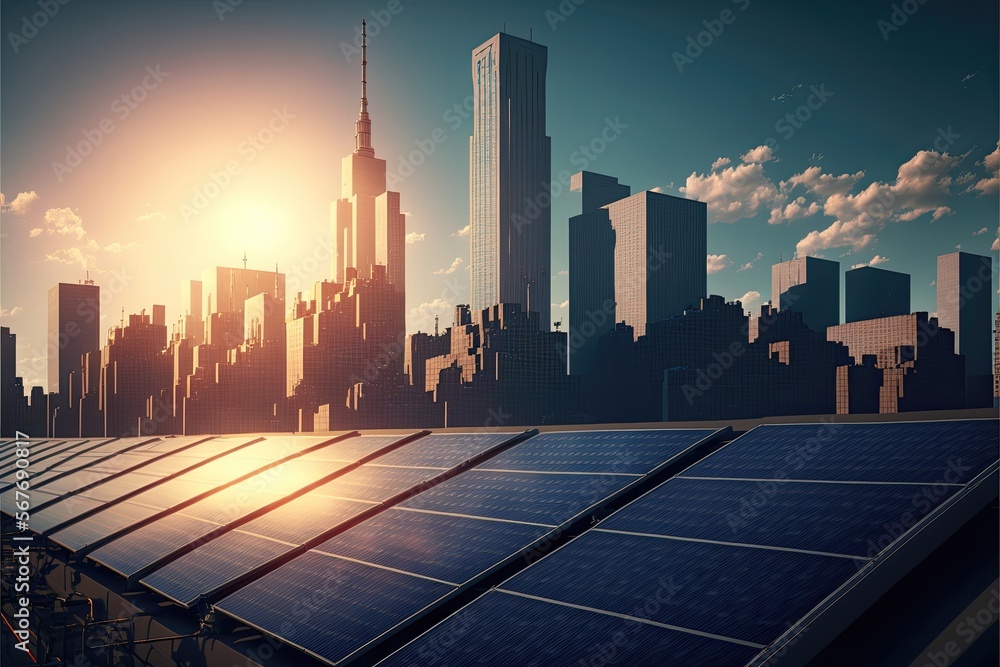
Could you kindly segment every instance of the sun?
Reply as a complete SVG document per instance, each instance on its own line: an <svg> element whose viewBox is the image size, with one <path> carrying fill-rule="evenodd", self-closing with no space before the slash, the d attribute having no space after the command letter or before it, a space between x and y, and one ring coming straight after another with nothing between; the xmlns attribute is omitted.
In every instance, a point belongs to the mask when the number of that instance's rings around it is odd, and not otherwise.
<svg viewBox="0 0 1000 667"><path fill-rule="evenodd" d="M228 246L234 243L251 255L251 263L257 264L261 262L273 263L278 258L288 239L289 218L285 212L276 206L256 202L254 203L234 203L221 208L215 216L214 224L219 242Z"/></svg>

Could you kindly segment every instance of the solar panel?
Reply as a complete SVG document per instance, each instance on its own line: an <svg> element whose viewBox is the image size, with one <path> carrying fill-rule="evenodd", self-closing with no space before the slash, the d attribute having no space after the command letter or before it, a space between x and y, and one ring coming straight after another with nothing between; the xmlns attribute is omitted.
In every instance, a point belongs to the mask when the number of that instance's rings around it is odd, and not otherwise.
<svg viewBox="0 0 1000 667"><path fill-rule="evenodd" d="M493 472L474 469L427 490L402 503L403 507L467 514L518 521L556 525L585 510L594 503L634 482L637 476L584 474L574 475L554 475L525 472Z"/></svg>
<svg viewBox="0 0 1000 667"><path fill-rule="evenodd" d="M389 509L316 547L315 550L359 560L457 584L468 580L550 532L550 527L510 522L488 521L476 518ZM397 540L390 535L400 535Z"/></svg>
<svg viewBox="0 0 1000 667"><path fill-rule="evenodd" d="M413 466L431 466L441 468L451 468L487 449L508 440L516 434L451 434L429 435L379 458L378 463L384 465Z"/></svg>
<svg viewBox="0 0 1000 667"><path fill-rule="evenodd" d="M492 591L430 630L417 642L411 643L379 664L388 666L449 665L522 665L526 667L545 667L558 664L588 666L607 665L681 665L694 667L744 664L758 652L758 648L692 633L666 629L641 617L623 617L603 612L556 604L497 591ZM650 605L660 604L656 597L650 597Z"/></svg>
<svg viewBox="0 0 1000 667"><path fill-rule="evenodd" d="M909 423L776 425L760 426L740 437L740 447L725 447L684 472L684 476L762 479L782 479L939 483L958 459L966 470L955 470L951 476L956 483L964 483L996 458L998 437L998 422L994 420L960 420L955 421ZM949 452L943 459L942 452Z"/></svg>
<svg viewBox="0 0 1000 667"><path fill-rule="evenodd" d="M949 523L949 515L970 516L994 496L1000 423L987 420L913 425L901 423L757 427L616 512L593 528L507 580L395 654L385 664L405 664L416 655L429 656L462 614L469 621L447 656L516 656L516 649L503 646L495 637L516 635L526 602L500 601L505 595L546 605L543 617L565 607L630 618L639 615L665 643L673 633L706 636L744 648L707 660L710 665L742 665L753 659L755 645L765 656L790 646L790 639L807 625L834 636L864 609L856 607L865 594L845 595L852 587L890 587L910 566L891 563L896 554L931 549L949 533L930 530L934 522ZM578 625L549 624L526 636L538 646L567 646L580 636ZM615 645L618 656L641 655L637 639L614 643L614 631L592 636L592 642ZM668 589L660 605L648 605L651 593ZM500 606L508 609L509 619L501 621ZM923 540L910 540L919 530Z"/></svg>
<svg viewBox="0 0 1000 667"><path fill-rule="evenodd" d="M925 485L771 482L689 479L677 476L649 493L643 502L631 505L601 524L602 529L729 542L747 543L859 556L871 556L875 542L886 532L887 527L910 515L909 526L949 498L962 487L941 484Z"/></svg>
<svg viewBox="0 0 1000 667"><path fill-rule="evenodd" d="M509 453L526 446L530 451L522 456L508 456L508 464L532 460L560 469L545 471L496 470L491 459L406 499L396 508L387 509L314 546L308 554L329 555L354 564L353 575L365 584L366 604L373 609L396 609L394 614L370 618L366 630L352 629L341 637L340 604L351 604L338 596L335 604L305 605L305 611L321 627L336 628L332 638L312 638L306 647L332 663L354 659L406 625L401 621L428 613L432 605L422 598L396 600L396 592L382 585L399 585L399 575L449 586L439 594L451 600L506 564L545 552L537 546L560 537L573 521L586 521L587 514L641 479L642 474L568 472L577 467L608 470L618 457L597 452L592 447L619 448L622 442L605 436L590 444L572 440L580 449L576 456L570 448L547 458L531 438L505 451ZM223 612L293 643L307 640L294 632L288 633L276 621L273 608L247 604L251 600L261 601L284 594L279 589L303 567L304 554L236 591L215 605ZM657 449L660 458L647 457L644 462L631 461L637 471L656 470L693 446L707 441L717 431L704 431L693 437L672 439L643 433L645 446ZM386 569L395 576L383 582Z"/></svg>
<svg viewBox="0 0 1000 667"><path fill-rule="evenodd" d="M436 601L452 590L451 585L308 551L284 566L266 575L252 586L241 589L216 606L230 616L248 625L272 632L280 629L284 640L318 656L345 655L383 631L405 620L412 612ZM281 619L295 619L292 623Z"/></svg>
<svg viewBox="0 0 1000 667"><path fill-rule="evenodd" d="M647 472L671 454L678 453L713 433L712 429L691 429L687 430L642 430L553 432L539 434L483 463L478 468L528 471L565 472L605 472L641 474Z"/></svg>

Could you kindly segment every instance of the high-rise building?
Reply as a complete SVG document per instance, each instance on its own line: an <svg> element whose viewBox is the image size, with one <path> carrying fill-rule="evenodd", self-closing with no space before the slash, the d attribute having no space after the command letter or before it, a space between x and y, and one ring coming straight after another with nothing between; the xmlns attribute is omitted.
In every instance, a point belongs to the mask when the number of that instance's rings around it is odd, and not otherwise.
<svg viewBox="0 0 1000 667"><path fill-rule="evenodd" d="M268 293L284 301L285 289L285 275L275 271L225 267L220 266L203 271L202 276L201 287L204 303L202 314L205 319L215 313L242 313L245 300L262 293ZM192 284L191 291L192 296L196 293L196 289Z"/></svg>
<svg viewBox="0 0 1000 667"><path fill-rule="evenodd" d="M21 421L15 425L16 407L24 400L23 385L16 380L16 335L11 333L9 327L0 327L0 437L14 437L16 428L27 427Z"/></svg>
<svg viewBox="0 0 1000 667"><path fill-rule="evenodd" d="M994 398L1000 398L1000 309L999 307L995 317L994 338L994 364L993 368L994 394Z"/></svg>
<svg viewBox="0 0 1000 667"><path fill-rule="evenodd" d="M961 252L955 252L937 257L937 314L941 326L953 330L955 335L955 353L965 355L967 407L987 407L992 404L990 388L992 384L990 356L990 318L992 310L993 277L992 258Z"/></svg>
<svg viewBox="0 0 1000 667"><path fill-rule="evenodd" d="M551 292L550 139L546 134L546 84L547 50L545 46L499 32L472 51L473 109L473 133L470 139L470 255L471 308L474 313L500 303L521 304L525 310L539 317L541 330L548 331L550 327Z"/></svg>
<svg viewBox="0 0 1000 667"><path fill-rule="evenodd" d="M571 188L583 191L583 206L598 206L570 219L570 363L572 373L586 374L592 365L598 338L613 329L616 322L625 322L637 338L647 333L647 325L683 314L685 310L699 305L707 292L706 250L707 236L707 207L705 203L649 191L629 195L629 188L611 177L581 171L571 179Z"/></svg>
<svg viewBox="0 0 1000 667"><path fill-rule="evenodd" d="M845 323L908 314L910 310L910 275L873 267L863 266L846 271L844 276L845 298Z"/></svg>
<svg viewBox="0 0 1000 667"><path fill-rule="evenodd" d="M360 110L355 129L355 150L342 159L341 197L330 206L333 220L334 251L333 280L341 284L347 282L347 268L356 268L359 277L365 280L372 278L374 265L384 265L389 283L401 294L405 288L405 216L400 210L399 193L386 190L386 161L376 157L372 142L372 125L368 110L366 26L362 21L362 83Z"/></svg>
<svg viewBox="0 0 1000 667"><path fill-rule="evenodd" d="M82 356L86 353L100 348L100 287L89 281L85 283L75 284L59 283L48 290L48 335L47 356L48 392L58 392L63 402L70 396L79 396L80 387L70 387L70 373L76 372L75 378L80 378Z"/></svg>
<svg viewBox="0 0 1000 667"><path fill-rule="evenodd" d="M772 305L781 311L788 310L802 313L804 323L813 330L822 333L829 327L839 324L840 294L839 262L812 257L803 257L772 265Z"/></svg>

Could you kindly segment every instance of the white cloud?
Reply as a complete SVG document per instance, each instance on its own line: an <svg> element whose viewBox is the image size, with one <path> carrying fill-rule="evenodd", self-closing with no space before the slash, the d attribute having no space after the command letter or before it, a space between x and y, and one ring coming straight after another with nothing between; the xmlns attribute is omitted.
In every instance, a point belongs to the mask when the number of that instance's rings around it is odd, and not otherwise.
<svg viewBox="0 0 1000 667"><path fill-rule="evenodd" d="M714 221L732 223L744 218L751 218L763 211L783 205L787 197L780 192L775 184L765 175L763 166L759 163L752 163L729 167L722 170L699 175L694 171L686 180L686 185L680 188L680 192L686 196L706 203Z"/></svg>
<svg viewBox="0 0 1000 667"><path fill-rule="evenodd" d="M37 228L32 228L29 233L29 237L32 238L36 237L44 233L44 229L36 227Z"/></svg>
<svg viewBox="0 0 1000 667"><path fill-rule="evenodd" d="M777 161L777 159L774 155L771 147L767 145L761 145L750 150L741 156L741 160L745 163L764 163L772 160Z"/></svg>
<svg viewBox="0 0 1000 667"><path fill-rule="evenodd" d="M554 308L564 309L568 307L570 301L566 300L560 303L553 303L550 305Z"/></svg>
<svg viewBox="0 0 1000 667"><path fill-rule="evenodd" d="M991 246L991 251L996 251L1000 250L1000 238L996 238L993 242Z"/></svg>
<svg viewBox="0 0 1000 667"><path fill-rule="evenodd" d="M450 267L446 269L438 269L433 272L434 275L446 275L453 274L463 262L463 258L455 258Z"/></svg>
<svg viewBox="0 0 1000 667"><path fill-rule="evenodd" d="M114 242L109 245L104 247L103 250L110 253L115 254L122 252L129 249L141 247L135 242L130 242L124 245L117 242Z"/></svg>
<svg viewBox="0 0 1000 667"><path fill-rule="evenodd" d="M711 274L719 272L733 265L733 261L725 254L717 255L709 254L707 257L707 272Z"/></svg>
<svg viewBox="0 0 1000 667"><path fill-rule="evenodd" d="M909 221L928 213L932 213L932 221L952 212L943 202L950 194L951 177L950 172L958 163L957 159L949 154L932 151L919 151L914 157L899 167L895 183L873 182L858 194L834 193L826 199L823 210L826 215L837 219L824 230L811 232L798 243L796 248L798 256L814 255L823 249L849 247L857 252L873 243L886 222L896 220Z"/></svg>
<svg viewBox="0 0 1000 667"><path fill-rule="evenodd" d="M783 192L789 192L796 187L802 187L809 193L824 199L834 195L848 193L864 175L864 171L859 171L853 174L844 174L837 176L823 172L822 168L818 166L810 166L802 172L794 175L787 180L780 182L780 187Z"/></svg>
<svg viewBox="0 0 1000 667"><path fill-rule="evenodd" d="M46 227L45 231L49 234L56 233L63 235L74 235L78 240L83 238L86 234L82 219L69 208L48 209L44 216Z"/></svg>
<svg viewBox="0 0 1000 667"><path fill-rule="evenodd" d="M755 290L750 290L742 296L737 298L736 300L741 302L745 311L753 311L755 306L759 305L761 297L761 294Z"/></svg>
<svg viewBox="0 0 1000 667"><path fill-rule="evenodd" d="M982 228L972 233L973 236L977 236L982 235L988 232L988 228L986 227L982 227Z"/></svg>
<svg viewBox="0 0 1000 667"><path fill-rule="evenodd" d="M569 275L569 271L565 269L559 271L555 274L558 276L567 276Z"/></svg>
<svg viewBox="0 0 1000 667"><path fill-rule="evenodd" d="M752 262L748 262L742 265L741 265L739 269L737 269L737 272L743 272L749 270L753 268L753 264Z"/></svg>
<svg viewBox="0 0 1000 667"><path fill-rule="evenodd" d="M12 213L16 215L24 215L28 210L39 198L35 191L20 192L9 205L4 195L0 192L0 211Z"/></svg>
<svg viewBox="0 0 1000 667"><path fill-rule="evenodd" d="M65 249L59 249L45 256L45 260L70 265L78 265L85 270L92 270L96 269L96 258L92 255L85 254L81 249L74 247Z"/></svg>
<svg viewBox="0 0 1000 667"><path fill-rule="evenodd" d="M771 224L779 224L784 221L791 221L800 218L810 217L821 211L822 207L818 202L814 201L807 204L805 197L800 197L790 202L782 209L780 206L772 210L768 222Z"/></svg>
<svg viewBox="0 0 1000 667"><path fill-rule="evenodd" d="M889 258L878 255L875 255L871 261L869 262L869 266L875 266L882 263L889 261Z"/></svg>
<svg viewBox="0 0 1000 667"><path fill-rule="evenodd" d="M438 315L443 326L440 328L445 328L450 325L454 310L454 306L444 299L438 298L430 302L425 302L410 310L410 330L432 330L434 322L434 316Z"/></svg>
<svg viewBox="0 0 1000 667"><path fill-rule="evenodd" d="M24 309L19 306L16 306L11 309L0 309L0 317L13 317L18 315L22 313Z"/></svg>
<svg viewBox="0 0 1000 667"><path fill-rule="evenodd" d="M423 241L425 240L426 234L422 233L410 232L412 233L407 234L404 241L408 244L412 244Z"/></svg>
<svg viewBox="0 0 1000 667"><path fill-rule="evenodd" d="M966 190L966 192L976 192L979 196L994 194L1000 191L1000 141L998 141L998 147L984 158L982 162L977 163L985 167L989 175L985 178L981 179Z"/></svg>
<svg viewBox="0 0 1000 667"><path fill-rule="evenodd" d="M470 225L466 225L465 227L451 234L451 236L456 237L464 237L468 235L470 230Z"/></svg>
<svg viewBox="0 0 1000 667"><path fill-rule="evenodd" d="M728 157L720 157L714 161L711 166L711 171L715 171L720 168L728 165L731 163L731 159Z"/></svg>
<svg viewBox="0 0 1000 667"><path fill-rule="evenodd" d="M152 224L165 222L166 218L165 214L158 212L150 212L142 214L138 217L137 221L141 223Z"/></svg>

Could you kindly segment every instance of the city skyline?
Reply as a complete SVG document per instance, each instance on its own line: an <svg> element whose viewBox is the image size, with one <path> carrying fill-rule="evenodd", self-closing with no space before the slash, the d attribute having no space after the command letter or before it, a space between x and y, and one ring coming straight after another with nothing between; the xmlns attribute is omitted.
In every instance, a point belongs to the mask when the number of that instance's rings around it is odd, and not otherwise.
<svg viewBox="0 0 1000 667"><path fill-rule="evenodd" d="M127 205L98 196L96 202L79 201L116 169L123 175L134 170L129 152L144 148L163 148L149 139L154 127L190 151L199 140L197 130L184 139L166 109L180 93L169 94L170 77L191 76L190 63L178 56L176 44L166 52L174 54L174 64L141 68L134 110L125 101L113 106L113 131L103 133L90 158L58 175L53 164L66 162L62 147L100 126L100 116L109 108L97 92L124 87L137 61L117 64L94 90L78 91L81 104L69 106L92 110L96 117L64 119L61 124L30 123L9 105L5 109L3 324L18 334L18 373L29 387L45 377L44 365L31 362L45 346L45 324L39 299L57 281L71 283L84 279L87 269L102 288L102 334L122 312L135 313L155 303L166 304L168 323L183 315L177 285L211 266L235 266L246 251L252 265L262 268L277 265L289 276L288 298L328 275L331 258L317 259L315 249L325 242L323 215L336 198L337 156L349 153L346 130L357 116L357 73L361 51L353 45L361 16L380 25L378 36L370 33L380 74L373 84L372 113L384 124L390 189L401 192L405 207L414 211L406 222L411 267L406 281L408 332L433 329L433 314L449 319L452 306L469 302L467 267L470 260L461 222L468 220L468 204L460 187L449 188L445 164L451 165L451 183L460 183L469 162L463 139L473 133L463 104L471 92L468 82L468 53L497 27L489 15L464 20L476 25L442 33L444 43L423 56L464 74L424 83L424 95L408 95L414 88L402 73L409 66L399 51L445 9L401 4L385 23L382 9L360 6L329 23L342 38L303 48L294 55L304 67L296 82L329 100L336 116L307 120L317 132L292 139L296 111L274 104L276 94L288 100L308 100L288 84L260 93L253 120L244 117L240 134L257 129L257 142L213 140L201 147L189 164L173 156L167 166L155 160L153 182L163 182L168 173L194 173L194 189L211 194L216 188L222 193L200 211L191 189L174 188L173 210L151 195L156 188L127 187L133 218L122 217ZM743 131L743 142L699 132L701 144L667 157L670 165L648 168L661 155L647 144L684 135L640 112L625 92L601 104L581 107L579 71L589 56L566 42L574 28L589 35L605 8L583 4L567 17L557 7L514 7L506 12L512 32L519 26L533 26L529 35L550 51L549 117L554 152L552 182L581 165L571 159L593 162L592 170L615 174L638 190L659 189L708 202L708 292L731 299L771 292L766 267L788 257L800 243L845 229L821 209L840 210L843 218L862 205L883 202L899 222L853 218L861 240L871 233L879 237L845 258L839 256L852 246L821 248L817 253L841 262L846 270L856 263L880 265L913 275L913 311L935 311L933 258L955 249L987 255L995 237L990 220L996 220L995 137L987 137L978 113L961 125L936 124L920 139L923 120L907 122L905 138L896 137L877 154L870 149L863 165L858 155L838 155L828 141L830 133L844 132L844 118L833 102L861 93L829 84L833 96L779 148L763 140L781 130L765 125L762 138L748 141L746 131L715 125L721 135ZM704 49L704 55L677 66L669 39L661 55L664 65L657 95L683 91L712 78L712 68L746 37L737 33L773 9L734 3L735 22ZM191 38L205 40L210 31L231 30L228 38L242 40L269 28L257 24L278 9L246 3L218 15L183 3L174 10L176 24L203 19L214 23ZM580 209L574 193L553 196L552 321L568 318L567 218ZM18 43L16 56L3 59L5 93L29 92L19 63L30 71L45 66L27 54L58 38L68 6L25 44ZM876 27L877 18L853 29L875 33L862 49L909 52L937 15L927 6L886 40ZM974 60L942 117L963 120L957 106L961 95L983 100L995 85L995 64ZM268 190L302 191L288 186L296 177L323 181L327 185L311 188L313 201L326 195L326 205L310 207L311 214L287 213ZM752 115L819 105L824 88L809 84L772 95ZM290 170L276 157L285 138L306 155L323 155L325 168ZM690 15L693 9L677 9L680 28L695 37L715 17ZM685 124L712 110L711 95L686 100L689 112L672 111ZM120 8L112 16L103 5L91 10L113 27L136 18ZM230 173L231 187L210 187L213 174L224 181L228 162L220 157L239 155L239 173ZM202 102L198 114L217 135L229 135L222 123L212 123L213 105ZM627 54L609 53L595 73L628 66ZM603 150L588 153L562 149L602 136ZM5 4L4 19L19 24L23 9L34 5ZM263 73L271 84L291 71L278 64ZM46 136L39 146L56 147L27 151L25 137ZM441 86L455 94L457 107L442 105ZM626 22L621 16L603 27L611 35ZM444 142L419 128L443 127ZM187 212L197 230L188 235L182 219ZM732 190L736 181L757 188L743 193ZM678 34L675 52L684 53L686 41ZM286 15L297 31L304 19ZM279 32L292 28L282 23L268 27ZM170 251L184 245L184 254L171 257ZM199 84L207 84L214 74L200 75ZM930 70L944 82L943 67ZM420 102L412 107L399 103L404 98ZM795 223L768 224L772 217ZM423 156L411 161L408 147ZM755 308L752 297L743 305L751 311ZM336 76L336 86L319 74ZM784 232L785 241L766 235ZM248 211L234 211L235 200ZM275 234L284 225L292 234ZM748 94L734 85L733 95ZM18 275L32 275L32 280L17 280Z"/></svg>

